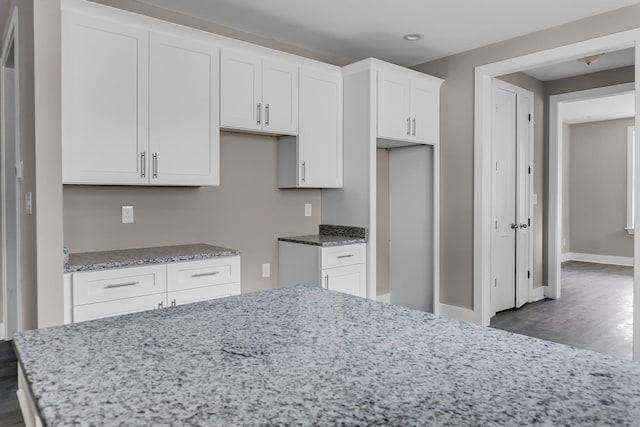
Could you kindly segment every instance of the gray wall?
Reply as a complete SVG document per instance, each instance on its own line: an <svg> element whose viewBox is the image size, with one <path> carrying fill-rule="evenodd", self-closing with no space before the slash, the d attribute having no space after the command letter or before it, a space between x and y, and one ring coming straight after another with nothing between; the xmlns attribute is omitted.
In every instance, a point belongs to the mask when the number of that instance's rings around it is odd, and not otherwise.
<svg viewBox="0 0 640 427"><path fill-rule="evenodd" d="M533 162L534 184L533 194L538 194L538 201L534 208L532 222L533 226L534 250L532 278L534 287L544 286L543 267L543 222L545 206L543 195L544 195L543 179L544 173L544 127L545 117L544 113L545 95L545 83L526 74L522 73L509 74L511 75L500 76L499 79L520 87L531 91L534 95L534 157Z"/></svg>
<svg viewBox="0 0 640 427"><path fill-rule="evenodd" d="M72 252L77 252L202 242L241 250L242 278L242 291L247 292L278 287L278 268L277 237L290 235L317 234L320 220L321 198L319 189L277 189L276 177L277 157L277 139L266 137L223 134L221 138L221 167L220 186L195 188L181 187L64 186L64 241ZM124 204L134 206L134 224L121 224L121 208ZM271 278L261 278L262 263L271 263ZM311 217L304 217L304 203L312 203L313 213Z"/></svg>
<svg viewBox="0 0 640 427"><path fill-rule="evenodd" d="M416 66L417 70L445 79L441 92L441 288L441 302L466 308L473 308L473 181L474 67L543 50L639 27L640 19L640 5L636 5L491 45ZM546 194L541 198L546 204Z"/></svg>
<svg viewBox="0 0 640 427"><path fill-rule="evenodd" d="M389 284L390 278L390 221L389 192L389 151L382 149L376 149L377 155L376 183L377 187L376 202L377 206L376 210L377 230L376 255L376 261L377 277L376 281L377 295L385 294L390 292L390 288Z"/></svg>
<svg viewBox="0 0 640 427"><path fill-rule="evenodd" d="M627 187L626 182L627 144L627 126L634 126L634 119L624 119L571 125L570 173L570 252L612 256L633 257L633 236L626 232Z"/></svg>
<svg viewBox="0 0 640 427"><path fill-rule="evenodd" d="M563 122L563 128L562 177L562 226L562 232L561 253L566 253L570 252L571 241L570 228L570 219L571 211L570 196L571 186L570 182L571 174L571 125L565 124Z"/></svg>

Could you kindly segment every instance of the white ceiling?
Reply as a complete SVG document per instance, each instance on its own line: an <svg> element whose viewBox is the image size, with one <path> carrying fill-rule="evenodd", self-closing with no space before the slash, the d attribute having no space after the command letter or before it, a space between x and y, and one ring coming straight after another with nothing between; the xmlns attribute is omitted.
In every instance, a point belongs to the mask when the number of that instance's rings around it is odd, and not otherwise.
<svg viewBox="0 0 640 427"><path fill-rule="evenodd" d="M634 91L630 92L612 95L604 97L567 102L562 105L562 117L564 123L573 124L627 118L635 116L635 100Z"/></svg>
<svg viewBox="0 0 640 427"><path fill-rule="evenodd" d="M577 60L573 60L556 64L525 71L525 73L533 77L542 81L549 81L601 71L608 70L635 64L635 48L625 49L606 53L598 62L588 65Z"/></svg>
<svg viewBox="0 0 640 427"><path fill-rule="evenodd" d="M374 57L405 66L410 66L605 12L638 3L640 0L480 0L318 0L136 0L142 2L214 22L228 27L290 44L350 62L369 57ZM408 33L419 33L425 36L423 40L416 42L403 41L402 36Z"/></svg>

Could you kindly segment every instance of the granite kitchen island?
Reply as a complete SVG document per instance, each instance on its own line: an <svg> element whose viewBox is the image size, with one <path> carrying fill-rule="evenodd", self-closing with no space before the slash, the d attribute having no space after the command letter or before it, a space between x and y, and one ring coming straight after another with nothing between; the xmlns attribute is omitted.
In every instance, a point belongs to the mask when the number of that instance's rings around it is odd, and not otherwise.
<svg viewBox="0 0 640 427"><path fill-rule="evenodd" d="M519 425L638 425L640 421L640 365L557 344L312 287L301 286L259 292L165 309L22 333L15 337L15 346L29 392L44 425L312 425Z"/></svg>

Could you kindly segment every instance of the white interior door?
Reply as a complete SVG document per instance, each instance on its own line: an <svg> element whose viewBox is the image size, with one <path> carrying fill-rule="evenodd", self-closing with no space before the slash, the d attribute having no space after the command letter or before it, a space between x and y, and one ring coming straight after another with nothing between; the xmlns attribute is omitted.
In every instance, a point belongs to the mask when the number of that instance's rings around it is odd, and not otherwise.
<svg viewBox="0 0 640 427"><path fill-rule="evenodd" d="M516 302L516 235L518 228L516 206L516 142L517 138L516 125L516 94L494 86L492 102L493 111L492 136L492 165L493 171L492 188L493 210L492 218L493 222L492 233L492 285L491 300L493 313L514 307Z"/></svg>

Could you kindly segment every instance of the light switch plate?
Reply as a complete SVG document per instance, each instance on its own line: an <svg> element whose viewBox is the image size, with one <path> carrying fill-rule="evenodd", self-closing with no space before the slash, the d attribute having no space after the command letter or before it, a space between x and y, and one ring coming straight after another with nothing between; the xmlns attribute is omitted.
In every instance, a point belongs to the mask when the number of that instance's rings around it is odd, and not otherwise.
<svg viewBox="0 0 640 427"><path fill-rule="evenodd" d="M262 276L263 278L267 278L270 277L270 263L264 263L266 264L262 264Z"/></svg>
<svg viewBox="0 0 640 427"><path fill-rule="evenodd" d="M133 206L122 206L122 223L125 224L130 223L134 223L134 213Z"/></svg>
<svg viewBox="0 0 640 427"><path fill-rule="evenodd" d="M308 217L312 216L312 204L305 204L305 216Z"/></svg>

